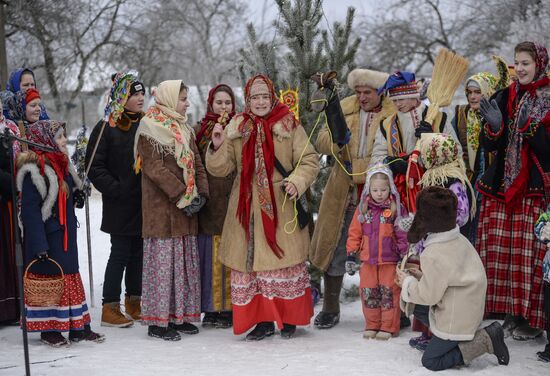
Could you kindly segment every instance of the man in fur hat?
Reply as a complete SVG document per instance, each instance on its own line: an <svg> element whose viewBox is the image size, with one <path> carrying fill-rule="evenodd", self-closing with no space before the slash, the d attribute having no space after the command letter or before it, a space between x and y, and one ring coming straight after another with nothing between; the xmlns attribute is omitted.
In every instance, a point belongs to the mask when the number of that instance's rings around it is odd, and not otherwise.
<svg viewBox="0 0 550 376"><path fill-rule="evenodd" d="M345 269L347 232L361 191L361 186L364 182L374 140L375 130L372 126L377 124L396 111L391 103L376 91L387 79L389 74L367 69L355 69L347 76L348 86L355 91L355 94L344 99L340 103L349 132L344 144L334 143L328 127L323 128L319 133L316 144L317 151L340 160L335 162L325 188L319 211L319 215L312 238L310 252L310 262L324 273L324 300L322 310L315 319L315 326L321 329L331 328L339 322L339 297ZM342 166L351 164L351 177Z"/></svg>
<svg viewBox="0 0 550 376"><path fill-rule="evenodd" d="M483 319L487 282L485 270L477 252L468 240L461 234L456 224L457 198L453 192L443 187L431 186L421 191L417 199L417 212L407 236L409 243L417 243L422 239L424 248L420 256L421 271L412 269L408 272L397 269L396 283L402 287L401 296L401 307L409 315L414 309L414 316L430 328L433 335L422 357L422 366L434 371L461 366L486 353L494 354L499 364L507 365L509 361L509 352L504 340L504 333L500 324L495 322L483 329L477 330Z"/></svg>

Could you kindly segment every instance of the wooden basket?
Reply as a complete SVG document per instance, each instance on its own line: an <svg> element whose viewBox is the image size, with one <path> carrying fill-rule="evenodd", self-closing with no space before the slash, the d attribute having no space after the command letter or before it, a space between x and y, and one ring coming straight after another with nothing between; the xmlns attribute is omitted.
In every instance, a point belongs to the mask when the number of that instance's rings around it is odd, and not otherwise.
<svg viewBox="0 0 550 376"><path fill-rule="evenodd" d="M63 294L64 288L64 275L63 270L58 262L50 258L47 259L55 264L59 269L62 275L58 276L30 276L28 275L30 267L39 261L36 259L29 263L24 274L24 285L25 301L28 306L58 306Z"/></svg>
<svg viewBox="0 0 550 376"><path fill-rule="evenodd" d="M414 253L412 247L410 247L408 252L398 264L397 267L402 271L406 271L412 269L420 269L420 265L419 260L416 262L411 262L411 258L417 258L417 257Z"/></svg>

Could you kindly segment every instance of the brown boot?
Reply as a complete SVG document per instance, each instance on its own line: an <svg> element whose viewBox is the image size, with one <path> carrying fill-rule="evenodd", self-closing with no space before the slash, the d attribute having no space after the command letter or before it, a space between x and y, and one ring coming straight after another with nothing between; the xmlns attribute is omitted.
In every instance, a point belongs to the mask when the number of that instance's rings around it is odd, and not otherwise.
<svg viewBox="0 0 550 376"><path fill-rule="evenodd" d="M101 326L125 328L133 325L133 321L128 319L121 313L120 308L120 302L114 302L112 303L105 303L102 309Z"/></svg>
<svg viewBox="0 0 550 376"><path fill-rule="evenodd" d="M126 315L131 317L133 320L137 321L141 319L141 297L139 296L126 296L125 299L125 311Z"/></svg>
<svg viewBox="0 0 550 376"><path fill-rule="evenodd" d="M473 340L459 343L459 348L462 354L463 360L465 364L469 364L474 359L486 353L493 354L497 357L498 363L502 365L508 365L509 361L509 354L508 349L504 341L504 331L498 322L494 322L494 323L483 329L478 330L475 334Z"/></svg>

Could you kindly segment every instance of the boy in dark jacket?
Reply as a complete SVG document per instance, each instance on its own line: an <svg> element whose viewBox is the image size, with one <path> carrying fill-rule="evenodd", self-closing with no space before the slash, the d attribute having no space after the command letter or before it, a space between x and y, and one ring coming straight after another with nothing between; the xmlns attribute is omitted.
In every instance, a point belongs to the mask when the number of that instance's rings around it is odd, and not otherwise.
<svg viewBox="0 0 550 376"><path fill-rule="evenodd" d="M143 113L144 97L145 92L144 85L138 81L136 73L117 73L113 78L113 85L110 93L109 102L105 110L105 118L96 125L91 134L86 155L86 165L91 164L88 176L93 185L102 193L103 208L101 230L111 235L111 251L105 273L103 292L102 326L128 327L133 325L133 320L140 320L141 285L143 248L141 233L142 224L141 201L141 175L134 172L134 159L133 155L134 137ZM121 286L123 274L125 274L125 307L126 317L120 312L120 302Z"/></svg>

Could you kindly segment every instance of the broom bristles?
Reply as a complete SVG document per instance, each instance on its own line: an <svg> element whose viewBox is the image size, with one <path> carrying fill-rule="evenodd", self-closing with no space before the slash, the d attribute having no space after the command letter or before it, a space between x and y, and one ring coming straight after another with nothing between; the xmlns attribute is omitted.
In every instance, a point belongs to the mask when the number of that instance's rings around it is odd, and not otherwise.
<svg viewBox="0 0 550 376"><path fill-rule="evenodd" d="M432 79L427 91L427 95L430 101L430 105L425 120L432 124L438 114L440 108L450 105L457 89L465 77L469 66L469 61L465 58L446 49L442 48L437 55L433 70Z"/></svg>

